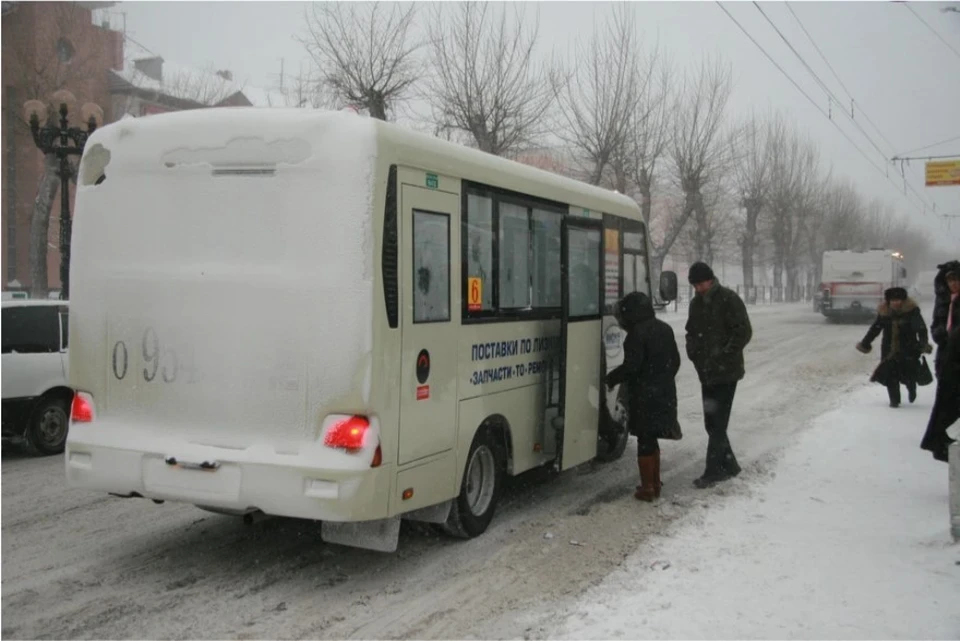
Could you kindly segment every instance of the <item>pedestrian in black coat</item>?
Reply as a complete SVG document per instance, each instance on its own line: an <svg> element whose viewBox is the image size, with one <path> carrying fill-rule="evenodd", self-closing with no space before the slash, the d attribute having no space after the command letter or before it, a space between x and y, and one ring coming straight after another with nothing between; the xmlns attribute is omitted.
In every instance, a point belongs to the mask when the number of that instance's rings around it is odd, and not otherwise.
<svg viewBox="0 0 960 641"><path fill-rule="evenodd" d="M931 452L935 460L948 462L948 447L953 441L946 433L948 428L960 418L960 322L956 322L953 327L943 348L934 406L926 431L921 442L921 448Z"/></svg>
<svg viewBox="0 0 960 641"><path fill-rule="evenodd" d="M616 316L620 325L626 332L623 363L608 374L605 382L609 388L625 383L628 414L628 430L638 439L638 466L642 484L637 487L635 496L638 500L651 501L661 493L659 438L679 439L681 435L677 415L677 398L675 378L680 366L680 356L672 328L656 317L651 299L643 293L635 292L624 297L617 305Z"/></svg>
<svg viewBox="0 0 960 641"><path fill-rule="evenodd" d="M939 378L940 374L941 363L947 342L949 328L960 324L960 293L960 261L954 260L938 266L938 273L934 280L935 301L930 331L931 339L938 347L935 359L935 369Z"/></svg>
<svg viewBox="0 0 960 641"><path fill-rule="evenodd" d="M879 305L876 319L862 340L855 347L865 355L871 352L873 340L882 332L881 351L881 362L869 380L886 386L891 407L898 408L901 402L900 384L907 386L909 402L914 403L917 393L917 381L921 355L932 353L932 346L928 344L928 333L918 305L913 299L909 298L905 289L900 287L893 287L884 291L885 301Z"/></svg>
<svg viewBox="0 0 960 641"><path fill-rule="evenodd" d="M708 435L705 472L693 482L697 488L704 489L739 475L741 470L733 451L728 435L728 426L738 382L745 377L744 349L752 338L752 328L746 307L736 292L720 285L710 267L701 261L690 266L688 280L697 293L690 304L686 332L686 352L696 369L701 385L705 428Z"/></svg>

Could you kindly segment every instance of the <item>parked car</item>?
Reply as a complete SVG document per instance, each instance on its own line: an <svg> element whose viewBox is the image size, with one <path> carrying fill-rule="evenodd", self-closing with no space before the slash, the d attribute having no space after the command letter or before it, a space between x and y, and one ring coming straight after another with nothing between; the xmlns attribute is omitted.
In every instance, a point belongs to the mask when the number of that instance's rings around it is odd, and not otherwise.
<svg viewBox="0 0 960 641"><path fill-rule="evenodd" d="M73 394L67 383L68 361L68 303L64 301L23 299L2 301L2 404L2 436L4 441L23 441L35 454L50 455L61 453L64 449L68 431L70 410Z"/></svg>

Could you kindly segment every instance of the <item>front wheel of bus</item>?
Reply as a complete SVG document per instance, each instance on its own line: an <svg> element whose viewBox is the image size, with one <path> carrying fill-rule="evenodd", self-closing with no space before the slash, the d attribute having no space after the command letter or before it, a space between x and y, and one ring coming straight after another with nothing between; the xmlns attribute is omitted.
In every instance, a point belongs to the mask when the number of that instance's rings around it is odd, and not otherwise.
<svg viewBox="0 0 960 641"><path fill-rule="evenodd" d="M602 424L603 429L598 432L596 461L603 463L613 462L621 458L625 451L629 438L629 433L626 427L615 420L604 405L602 409Z"/></svg>
<svg viewBox="0 0 960 641"><path fill-rule="evenodd" d="M460 493L453 503L447 521L441 528L448 534L462 538L472 538L480 535L487 529L493 517L502 489L504 477L505 459L503 449L490 428L481 428L475 436L468 456Z"/></svg>

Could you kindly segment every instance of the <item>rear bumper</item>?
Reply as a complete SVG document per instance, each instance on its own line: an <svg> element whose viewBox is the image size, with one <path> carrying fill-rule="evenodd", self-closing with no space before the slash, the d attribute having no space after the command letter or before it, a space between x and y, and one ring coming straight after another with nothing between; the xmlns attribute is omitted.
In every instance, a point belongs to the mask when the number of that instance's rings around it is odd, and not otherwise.
<svg viewBox="0 0 960 641"><path fill-rule="evenodd" d="M270 515L340 522L382 519L388 517L391 467L333 467L328 459L348 455L337 452L324 452L328 461L310 453L280 454L272 448L261 447L239 450L171 443L168 448L144 446L135 448L129 443L106 442L103 436L85 426L72 427L65 454L66 475L69 486L123 495L181 502L228 511L244 512L258 510ZM220 466L212 472L166 463L174 451L180 462L216 461Z"/></svg>
<svg viewBox="0 0 960 641"><path fill-rule="evenodd" d="M876 310L882 299L873 297L825 297L820 303L821 311L826 315L871 316L875 314Z"/></svg>

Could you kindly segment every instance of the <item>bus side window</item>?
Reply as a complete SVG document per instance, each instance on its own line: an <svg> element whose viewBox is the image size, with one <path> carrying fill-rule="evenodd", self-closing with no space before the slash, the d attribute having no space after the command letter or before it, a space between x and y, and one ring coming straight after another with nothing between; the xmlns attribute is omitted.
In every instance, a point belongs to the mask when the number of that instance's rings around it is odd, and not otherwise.
<svg viewBox="0 0 960 641"><path fill-rule="evenodd" d="M413 215L413 244L414 292L414 323L435 322L445 322L450 320L450 219L447 214L425 212L414 210Z"/></svg>

